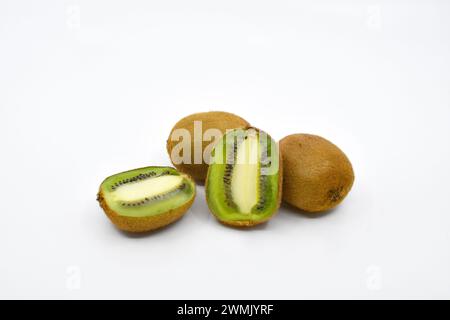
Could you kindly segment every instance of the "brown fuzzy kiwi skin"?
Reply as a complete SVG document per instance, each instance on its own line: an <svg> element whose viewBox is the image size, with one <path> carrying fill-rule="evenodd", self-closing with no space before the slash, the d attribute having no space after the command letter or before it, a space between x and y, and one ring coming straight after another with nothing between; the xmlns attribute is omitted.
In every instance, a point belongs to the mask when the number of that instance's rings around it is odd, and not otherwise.
<svg viewBox="0 0 450 320"><path fill-rule="evenodd" d="M278 213L281 203L282 199L283 177L283 160L281 152L281 148L278 147L279 157L279 168L278 191L276 208L273 214L265 219L260 221L244 220L238 220L234 221L230 220L224 220L219 217L212 209L207 200L209 210L212 214L218 221L224 225L232 227L240 228L244 229L253 227L267 222L271 219ZM249 126L243 130L253 129L259 132L262 130ZM208 185L209 169L208 171L205 183L205 187ZM205 191L205 197L207 194Z"/></svg>
<svg viewBox="0 0 450 320"><path fill-rule="evenodd" d="M283 138L280 142L280 148L283 159L284 174L283 193L283 200L287 203L295 207L304 211L313 213L326 211L335 207L342 202L351 189L354 181L354 172L351 163L345 154L335 145L329 141L319 136L307 134L294 134Z"/></svg>
<svg viewBox="0 0 450 320"><path fill-rule="evenodd" d="M205 181L208 169L208 164L202 159L202 164L193 164L194 150L194 136L193 132L194 126L194 121L202 121L202 134L207 130L212 128L219 129L224 134L227 129L232 129L248 127L249 123L244 119L234 114L220 111L211 111L209 112L196 113L185 117L177 122L171 131L166 145L167 151L174 166L180 171L193 177L196 182L201 183ZM187 164L183 163L179 164L175 164L171 157L172 150L180 141L172 141L171 137L174 131L182 128L187 129L191 134L191 148L192 164ZM202 141L202 156L204 150L212 141Z"/></svg>
<svg viewBox="0 0 450 320"><path fill-rule="evenodd" d="M179 220L188 210L192 205L196 196L196 190L194 185L194 192L191 200L182 206L164 213L153 216L143 217L130 217L119 215L108 206L104 198L102 190L100 189L97 196L97 200L107 216L117 228L123 231L134 233L139 233L151 231L161 228Z"/></svg>

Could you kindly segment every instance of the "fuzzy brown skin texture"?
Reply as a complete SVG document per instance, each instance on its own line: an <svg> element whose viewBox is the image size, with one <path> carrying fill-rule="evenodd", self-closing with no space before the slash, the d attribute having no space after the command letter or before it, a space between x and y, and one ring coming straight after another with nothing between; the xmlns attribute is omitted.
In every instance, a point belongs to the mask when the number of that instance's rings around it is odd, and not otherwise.
<svg viewBox="0 0 450 320"><path fill-rule="evenodd" d="M354 174L352 166L348 158L339 148L329 141L319 136L307 134L294 134L283 138L280 142L280 148L283 159L284 172L283 193L283 200L293 206L302 210L309 212L322 212L333 208L343 201L353 185L354 179Z"/></svg>
<svg viewBox="0 0 450 320"><path fill-rule="evenodd" d="M220 130L223 135L227 129L243 128L249 126L248 122L242 118L231 113L218 111L210 111L212 112L195 113L184 118L177 122L171 131L167 143L167 150L173 164L178 170L189 175L194 178L197 182L202 183L205 181L208 169L208 165L202 157L202 164L194 164L194 125L194 121L202 121L202 134L204 134L207 130L212 128ZM172 141L171 137L174 131L182 128L187 129L191 135L191 164L187 163L175 164L172 158L172 149L181 141ZM205 149L212 141L203 141L202 137L195 137L198 141L198 143L202 142L202 156ZM218 139L213 142L217 143Z"/></svg>
<svg viewBox="0 0 450 320"><path fill-rule="evenodd" d="M255 226L261 224L265 223L274 217L278 212L279 208L281 204L282 197L283 179L283 160L280 147L279 150L279 172L278 187L277 204L276 209L272 215L263 220L258 221L248 220L225 220L216 215L210 206L207 200L208 207L210 211L219 222L227 226L245 229L246 228L250 228ZM209 185L208 184L209 169L208 171L207 178L206 177L205 186ZM248 127L245 129L250 129L252 128L259 132L260 130L256 128L252 127ZM205 192L207 197L208 192Z"/></svg>
<svg viewBox="0 0 450 320"><path fill-rule="evenodd" d="M101 190L100 189L97 199L104 212L116 227L123 231L135 233L145 232L158 229L170 224L180 219L192 205L196 195L195 193L190 201L178 208L159 215L146 217L130 217L118 215L118 214L109 208L104 198Z"/></svg>

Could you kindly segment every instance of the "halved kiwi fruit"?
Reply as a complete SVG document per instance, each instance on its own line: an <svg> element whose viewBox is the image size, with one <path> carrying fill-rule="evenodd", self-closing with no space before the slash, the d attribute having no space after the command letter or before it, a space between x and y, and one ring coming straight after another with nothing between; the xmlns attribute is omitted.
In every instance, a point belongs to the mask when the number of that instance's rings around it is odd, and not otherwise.
<svg viewBox="0 0 450 320"><path fill-rule="evenodd" d="M180 171L188 174L194 178L197 182L203 183L206 178L211 151L220 138L228 130L238 128L244 128L249 126L248 122L242 118L232 113L217 111L211 111L192 114L179 120L172 129L167 140L167 150L173 164Z"/></svg>
<svg viewBox="0 0 450 320"><path fill-rule="evenodd" d="M206 182L206 197L209 208L218 220L225 224L240 227L248 227L262 223L270 219L276 212L280 206L282 184L281 159L276 142L265 132L252 128L236 129L224 135L212 151L211 159Z"/></svg>
<svg viewBox="0 0 450 320"><path fill-rule="evenodd" d="M328 210L338 205L346 196L349 192L354 182L354 174L352 166L346 155L335 145L329 141L319 136L307 134L294 134L283 138L280 142L280 148L283 158L284 175L283 182L283 200L295 207L308 212L319 212Z"/></svg>
<svg viewBox="0 0 450 320"><path fill-rule="evenodd" d="M172 167L146 167L120 173L106 178L101 184L97 199L108 217L121 230L132 232L143 232L159 228L167 225L181 218L193 203L196 193L196 189L194 181L188 176L180 173Z"/></svg>

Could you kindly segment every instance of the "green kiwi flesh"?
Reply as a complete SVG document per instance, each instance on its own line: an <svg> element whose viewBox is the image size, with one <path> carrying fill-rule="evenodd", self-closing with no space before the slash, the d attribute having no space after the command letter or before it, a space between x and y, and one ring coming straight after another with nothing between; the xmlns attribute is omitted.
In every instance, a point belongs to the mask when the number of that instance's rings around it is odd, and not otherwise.
<svg viewBox="0 0 450 320"><path fill-rule="evenodd" d="M145 231L160 227L165 223L169 223L182 216L192 203L195 196L195 183L189 176L180 173L172 167L146 167L117 174L106 178L101 185L98 197L100 204L112 221L121 229L129 231ZM167 214L174 217L169 219L163 217Z"/></svg>
<svg viewBox="0 0 450 320"><path fill-rule="evenodd" d="M224 135L213 150L206 183L206 196L209 208L219 221L234 226L252 226L266 221L272 217L279 207L281 196L281 183L282 177L279 152L276 142L264 132L253 128L246 129L235 129Z"/></svg>

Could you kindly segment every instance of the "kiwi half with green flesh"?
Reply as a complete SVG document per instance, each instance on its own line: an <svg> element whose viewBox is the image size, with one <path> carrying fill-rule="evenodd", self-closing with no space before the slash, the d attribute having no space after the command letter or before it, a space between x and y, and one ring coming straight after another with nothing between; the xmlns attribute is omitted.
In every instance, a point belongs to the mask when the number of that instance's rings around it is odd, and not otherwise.
<svg viewBox="0 0 450 320"><path fill-rule="evenodd" d="M210 153L213 147L227 130L238 128L244 128L250 125L246 120L234 114L220 111L211 111L192 114L185 117L178 121L173 127L167 140L167 150L173 164L178 170L187 174L194 178L198 183L203 183L206 177L210 158ZM179 130L183 130L190 135L186 138L190 141L184 141L185 138L179 138L176 134ZM188 150L179 150L179 142L188 143ZM218 135L208 136L208 132L213 133L213 129ZM185 161L184 151L190 153Z"/></svg>
<svg viewBox="0 0 450 320"><path fill-rule="evenodd" d="M280 142L280 148L283 159L283 170L284 174L283 183L283 200L295 207L308 212L320 212L328 210L340 204L349 192L354 182L354 174L352 166L346 155L335 145L329 141L319 136L307 134L294 134L283 138Z"/></svg>
<svg viewBox="0 0 450 320"><path fill-rule="evenodd" d="M130 232L144 232L163 227L181 218L193 203L196 193L196 189L194 181L188 176L180 173L172 167L146 167L120 173L106 178L101 184L97 199L108 217L119 229Z"/></svg>
<svg viewBox="0 0 450 320"><path fill-rule="evenodd" d="M248 227L262 223L270 219L277 211L280 206L282 182L281 160L276 142L265 133L254 128L234 129L224 135L212 151L211 160L205 186L207 203L211 211L219 221L228 225L240 227Z"/></svg>

